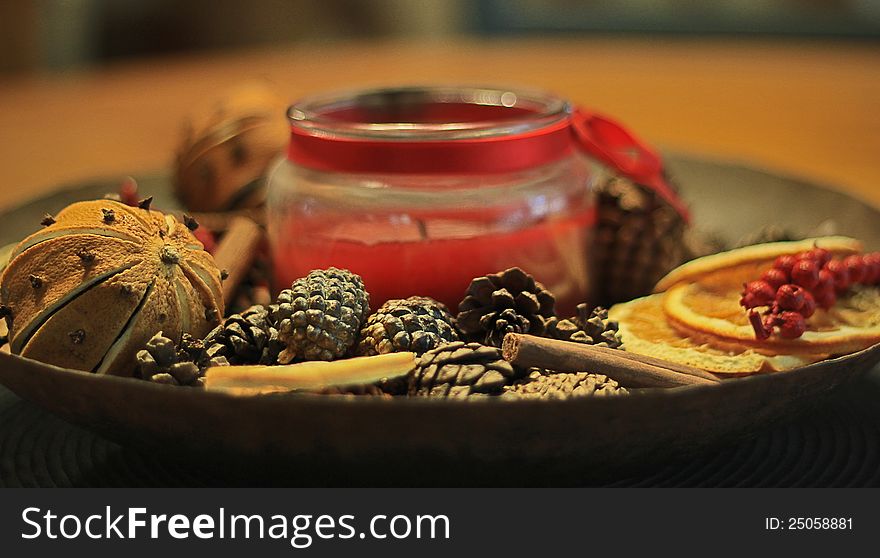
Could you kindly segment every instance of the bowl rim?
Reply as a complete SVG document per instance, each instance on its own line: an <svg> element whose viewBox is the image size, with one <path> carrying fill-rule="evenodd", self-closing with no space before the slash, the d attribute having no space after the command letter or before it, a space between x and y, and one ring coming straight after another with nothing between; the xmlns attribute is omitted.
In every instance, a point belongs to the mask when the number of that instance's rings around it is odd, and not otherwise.
<svg viewBox="0 0 880 558"><path fill-rule="evenodd" d="M6 352L0 352L0 384L6 385L5 379L7 366L35 366L52 374L75 374L80 381L110 383L130 389L139 384L138 390L152 390L157 393L172 390L177 393L188 390L195 397L213 398L219 401L265 400L307 402L311 405L359 405L386 408L392 405L399 407L447 405L451 407L470 406L549 406L590 404L601 401L616 402L634 398L643 399L667 399L671 397L690 397L725 389L732 385L745 386L777 381L780 377L790 378L794 375L804 375L817 368L834 367L848 361L862 358L871 353L880 353L880 342L860 351L834 357L785 371L763 373L740 377L725 378L716 384L691 385L672 388L638 388L626 396L616 397L573 397L565 399L525 399L493 397L456 398L408 397L330 396L322 394L290 392L253 395L239 395L219 390L209 390L160 384L137 378L95 373L64 368Z"/></svg>

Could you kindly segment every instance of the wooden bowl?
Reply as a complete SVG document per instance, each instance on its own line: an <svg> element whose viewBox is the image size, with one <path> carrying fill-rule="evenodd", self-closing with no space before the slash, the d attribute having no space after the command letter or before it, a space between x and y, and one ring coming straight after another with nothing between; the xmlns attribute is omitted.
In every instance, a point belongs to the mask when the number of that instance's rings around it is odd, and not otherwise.
<svg viewBox="0 0 880 558"><path fill-rule="evenodd" d="M483 484L579 484L650 467L670 458L684 458L753 433L767 425L806 411L824 395L872 369L880 360L880 345L869 349L788 372L723 381L720 385L644 391L627 397L573 399L564 401L527 401L346 398L341 396L285 395L242 397L61 369L5 353L0 354L0 382L18 394L75 423L84 425L111 439L153 452L188 457L200 468L222 468L227 476L237 470L248 484L344 484L394 485ZM697 223L717 223L720 233L733 240L768 222L806 230L829 218L838 220L838 233L859 237L873 250L880 244L879 211L833 190L737 166L674 156L671 167L694 207ZM100 195L113 188L104 183L73 189L4 214L0 242L8 244L35 227L43 213L54 212L75 199ZM144 192L155 195L160 208L171 206L167 178L149 177L139 181Z"/></svg>

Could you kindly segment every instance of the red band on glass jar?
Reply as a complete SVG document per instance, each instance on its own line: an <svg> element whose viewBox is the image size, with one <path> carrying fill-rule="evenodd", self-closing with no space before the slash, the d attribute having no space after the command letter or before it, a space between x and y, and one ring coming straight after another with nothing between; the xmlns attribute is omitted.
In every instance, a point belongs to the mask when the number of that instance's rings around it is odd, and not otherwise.
<svg viewBox="0 0 880 558"><path fill-rule="evenodd" d="M317 170L335 172L397 174L479 174L516 172L554 162L570 155L574 147L568 121L563 121L541 129L506 136L442 141L420 140L390 140L320 135L294 126L287 158L300 165Z"/></svg>

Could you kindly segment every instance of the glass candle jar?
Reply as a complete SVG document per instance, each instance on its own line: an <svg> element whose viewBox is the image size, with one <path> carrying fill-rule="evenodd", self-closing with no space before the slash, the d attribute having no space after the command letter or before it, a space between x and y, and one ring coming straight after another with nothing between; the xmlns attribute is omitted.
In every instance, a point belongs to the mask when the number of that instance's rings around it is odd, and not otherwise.
<svg viewBox="0 0 880 558"><path fill-rule="evenodd" d="M288 112L292 134L288 155L273 168L269 178L268 227L277 283L282 288L311 270L333 266L350 270L363 276L374 309L387 300L417 295L433 297L455 310L472 278L517 266L531 274L556 295L558 311L567 313L589 293L587 254L593 216L589 160L572 146L570 123L572 106L560 98L538 93L497 89L431 87L375 90L310 98L293 105Z"/></svg>

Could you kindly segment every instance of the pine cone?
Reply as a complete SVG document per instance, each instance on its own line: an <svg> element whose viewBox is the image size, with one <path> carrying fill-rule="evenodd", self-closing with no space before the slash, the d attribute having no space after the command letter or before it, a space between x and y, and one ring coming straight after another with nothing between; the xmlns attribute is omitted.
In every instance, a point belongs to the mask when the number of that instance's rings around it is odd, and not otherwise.
<svg viewBox="0 0 880 558"><path fill-rule="evenodd" d="M455 328L454 319L445 305L430 298L414 296L401 300L390 300L385 303L373 314L369 317L360 334L361 340L358 347L358 354L365 356L405 351L412 351L419 355L445 342L458 341L458 335Z"/></svg>
<svg viewBox="0 0 880 558"><path fill-rule="evenodd" d="M499 394L503 388L523 375L508 362L503 359L499 348L459 341L445 344L428 351L421 357L409 379L408 395L419 396L460 397L477 394Z"/></svg>
<svg viewBox="0 0 880 558"><path fill-rule="evenodd" d="M280 341L286 346L279 355L278 362L284 364L297 360L334 360L344 356L355 346L361 326L369 313L369 298L361 277L349 271L332 268L325 270L314 270L305 277L294 281L290 289L282 290L277 299L277 304L272 313L272 319L277 325Z"/></svg>
<svg viewBox="0 0 880 558"><path fill-rule="evenodd" d="M460 304L457 319L458 327L469 341L481 341L488 345L500 347L506 333L529 333L535 335L543 335L548 321L555 316L554 309L555 300L553 295L520 268L514 267L499 273L492 274L474 279L471 283L464 299Z"/></svg>
<svg viewBox="0 0 880 558"><path fill-rule="evenodd" d="M204 370L210 366L220 366L229 364L223 356L211 358L206 357L202 341L195 339L188 334L183 335L180 345L176 346L173 341L159 332L148 341L145 348L136 353L137 373L141 378L157 383L198 387L203 387L203 378Z"/></svg>
<svg viewBox="0 0 880 558"><path fill-rule="evenodd" d="M618 323L608 319L608 310L600 306L590 310L587 304L578 304L577 309L577 315L568 319L554 320L549 324L546 336L557 339L617 349L621 349L623 344L618 329Z"/></svg>
<svg viewBox="0 0 880 558"><path fill-rule="evenodd" d="M239 314L230 315L223 323L208 334L204 341L205 353L208 359L221 356L226 358L229 363L234 365L251 364L275 364L283 346L278 337L278 333L270 317L270 308L262 306L253 306Z"/></svg>
<svg viewBox="0 0 880 558"><path fill-rule="evenodd" d="M628 391L613 380L603 375L584 372L568 373L557 373L545 370L532 368L527 378L505 387L502 397L506 398L529 399L547 398L552 399L565 399L573 397L627 395Z"/></svg>
<svg viewBox="0 0 880 558"><path fill-rule="evenodd" d="M684 236L686 224L677 212L651 191L618 176L606 175L599 178L594 187L597 197L597 223L593 245L591 249L594 289L593 299L598 303L607 306L648 294L659 279L672 269L682 263L685 257Z"/></svg>

